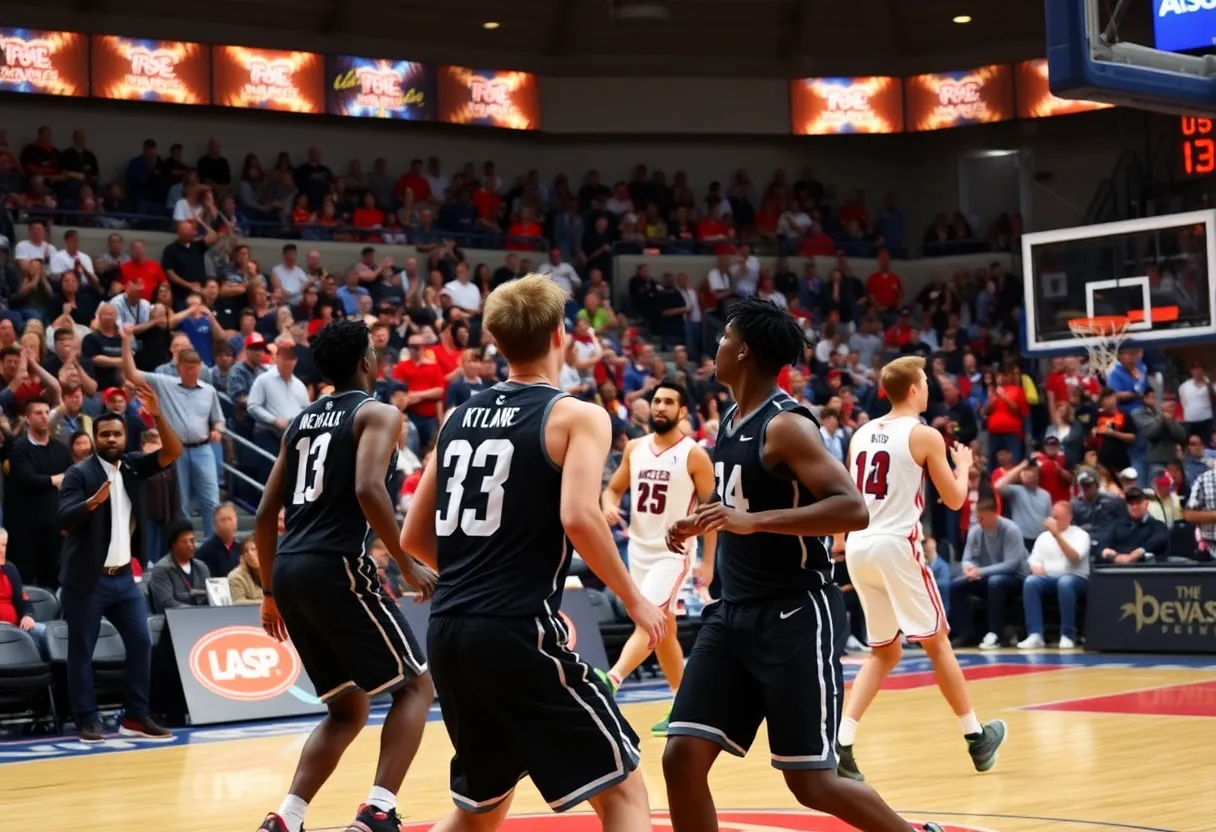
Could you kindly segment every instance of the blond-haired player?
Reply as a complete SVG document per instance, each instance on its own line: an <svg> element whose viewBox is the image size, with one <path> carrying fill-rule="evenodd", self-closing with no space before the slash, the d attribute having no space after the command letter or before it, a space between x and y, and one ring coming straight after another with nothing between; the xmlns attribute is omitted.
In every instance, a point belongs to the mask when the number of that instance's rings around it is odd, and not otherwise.
<svg viewBox="0 0 1216 832"><path fill-rule="evenodd" d="M981 726L971 705L963 674L950 645L944 608L933 577L926 564L919 538L925 476L930 477L942 501L952 510L960 508L967 496L971 449L956 443L951 448L956 468L951 470L942 433L921 423L920 414L927 408L929 392L924 358L907 355L884 365L880 380L891 406L890 413L859 428L849 444L849 469L870 510L869 526L833 543L838 551L843 544L850 577L864 611L872 650L851 688L839 731L838 775L863 781L852 751L858 724L886 678L902 658L901 634L922 646L932 662L938 687L958 718L976 771L987 771L997 763L997 753L1006 736L1006 724L999 720Z"/></svg>

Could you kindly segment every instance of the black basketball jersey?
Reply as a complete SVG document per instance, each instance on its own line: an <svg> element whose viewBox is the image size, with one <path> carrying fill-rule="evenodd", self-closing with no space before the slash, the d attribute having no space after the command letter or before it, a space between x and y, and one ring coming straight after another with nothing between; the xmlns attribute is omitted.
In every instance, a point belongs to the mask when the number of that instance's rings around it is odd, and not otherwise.
<svg viewBox="0 0 1216 832"><path fill-rule="evenodd" d="M430 607L433 615L516 616L550 616L558 611L572 553L560 519L561 469L549 458L544 439L546 421L553 404L566 394L548 385L503 382L476 394L453 411L442 428L435 451L438 468L436 517L439 579Z"/></svg>
<svg viewBox="0 0 1216 832"><path fill-rule="evenodd" d="M776 390L762 406L732 426L738 405L732 407L722 420L713 454L717 497L729 507L750 512L758 512L807 506L816 499L784 465L769 470L764 464L763 451L768 423L780 413L795 412L819 426L808 410L782 391ZM734 603L755 603L805 590L815 590L831 582L832 560L824 539L765 533L743 535L721 532L718 538L718 572L721 576L721 598Z"/></svg>
<svg viewBox="0 0 1216 832"><path fill-rule="evenodd" d="M353 433L353 422L358 409L373 398L358 390L319 398L293 419L286 432L284 497L285 532L278 545L277 555L327 554L339 557L357 557L363 554L370 535L369 527L356 495L356 444ZM395 452L385 477L395 469Z"/></svg>

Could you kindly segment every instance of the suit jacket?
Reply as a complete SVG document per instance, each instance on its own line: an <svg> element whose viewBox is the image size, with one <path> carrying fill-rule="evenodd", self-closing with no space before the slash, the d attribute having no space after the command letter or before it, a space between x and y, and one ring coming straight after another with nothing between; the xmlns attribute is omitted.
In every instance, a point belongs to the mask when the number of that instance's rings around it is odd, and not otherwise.
<svg viewBox="0 0 1216 832"><path fill-rule="evenodd" d="M100 576L109 548L111 532L112 502L108 499L90 513L86 503L108 479L100 460L95 454L68 469L61 484L58 511L59 523L66 533L61 556L60 584L81 591L91 590ZM119 464L125 490L131 502L131 555L133 560L143 560L143 485L145 480L162 470L157 453L132 452L124 455Z"/></svg>

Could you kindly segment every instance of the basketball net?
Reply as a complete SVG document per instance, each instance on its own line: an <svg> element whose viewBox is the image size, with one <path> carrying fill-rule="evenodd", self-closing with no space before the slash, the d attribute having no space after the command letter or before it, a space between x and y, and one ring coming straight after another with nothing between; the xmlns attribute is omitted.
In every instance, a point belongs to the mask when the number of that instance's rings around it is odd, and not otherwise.
<svg viewBox="0 0 1216 832"><path fill-rule="evenodd" d="M1128 335L1129 318L1125 316L1102 316L1071 319L1068 324L1072 334L1082 340L1089 357L1086 372L1088 376L1105 378L1117 363L1119 350Z"/></svg>

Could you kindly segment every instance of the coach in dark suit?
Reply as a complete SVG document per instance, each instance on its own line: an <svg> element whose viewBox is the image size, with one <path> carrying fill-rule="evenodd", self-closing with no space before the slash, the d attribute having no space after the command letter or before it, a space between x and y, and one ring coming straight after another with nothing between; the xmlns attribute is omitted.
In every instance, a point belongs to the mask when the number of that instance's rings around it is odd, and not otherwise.
<svg viewBox="0 0 1216 832"><path fill-rule="evenodd" d="M92 657L104 615L120 633L126 650L126 703L120 734L167 740L171 735L148 718L151 645L147 621L147 605L132 575L131 560L142 560L143 531L141 514L143 481L172 464L183 451L178 437L161 414L155 393L149 388L140 390L140 399L155 420L162 446L154 453L127 452L126 422L122 415L107 412L95 418L93 425L95 454L71 467L65 474L60 491L58 517L65 534L61 564L62 605L69 638L67 670L70 705L81 741L98 742L103 740L93 685Z"/></svg>

